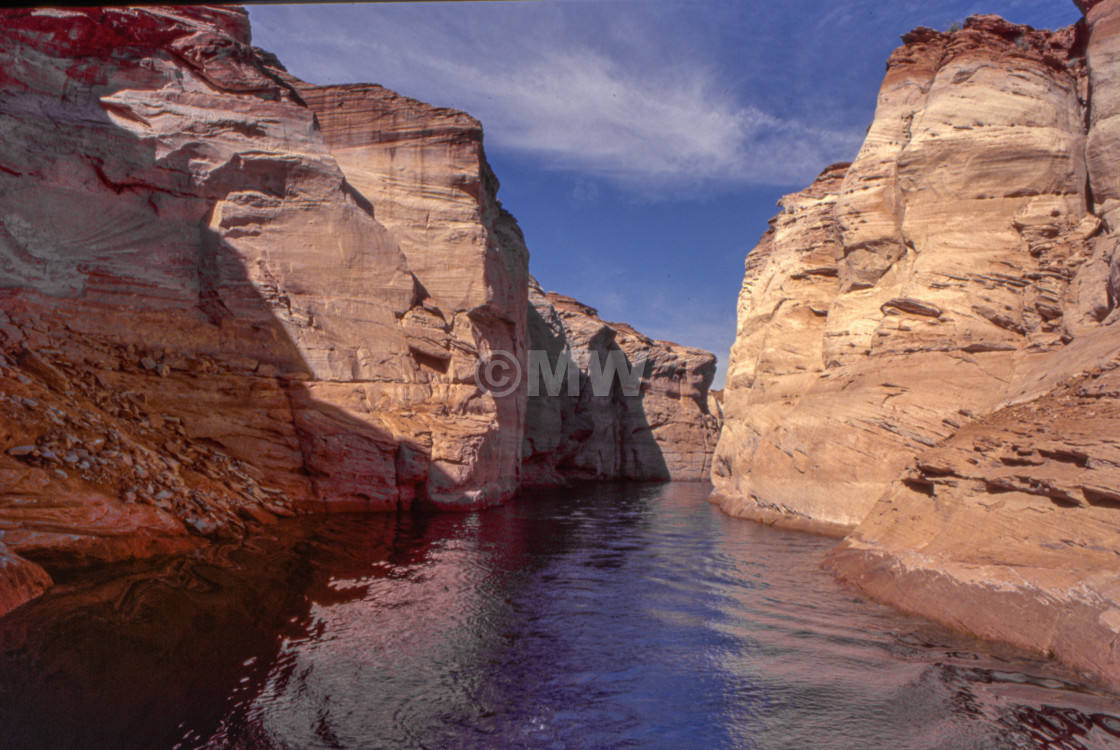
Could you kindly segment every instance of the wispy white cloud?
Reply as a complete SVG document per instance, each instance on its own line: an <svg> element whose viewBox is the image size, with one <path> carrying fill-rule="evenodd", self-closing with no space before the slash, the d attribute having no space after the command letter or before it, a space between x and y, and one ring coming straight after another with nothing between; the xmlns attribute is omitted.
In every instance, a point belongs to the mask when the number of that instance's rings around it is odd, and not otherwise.
<svg viewBox="0 0 1120 750"><path fill-rule="evenodd" d="M489 144L531 156L550 168L608 180L628 189L653 193L748 183L795 184L810 180L824 164L854 155L864 134L859 130L832 128L772 114L762 102L741 101L725 83L719 60L662 18L652 20L639 13L596 14L580 3L528 8L457 7L452 13L433 8L372 5L336 9L325 15L317 5L251 9L258 42L278 53L294 73L322 83L372 79L427 101L461 107L483 120Z"/></svg>
<svg viewBox="0 0 1120 750"><path fill-rule="evenodd" d="M550 49L542 52L522 73L491 73L482 70L458 68L463 80L489 101L478 106L489 113L490 137L507 148L534 153L552 167L610 178L627 186L654 180L685 188L708 182L796 182L814 174L835 152L855 153L860 134L830 132L772 116L757 107L741 104L719 94L718 88L703 69L666 72L629 69L607 55L587 50Z"/></svg>

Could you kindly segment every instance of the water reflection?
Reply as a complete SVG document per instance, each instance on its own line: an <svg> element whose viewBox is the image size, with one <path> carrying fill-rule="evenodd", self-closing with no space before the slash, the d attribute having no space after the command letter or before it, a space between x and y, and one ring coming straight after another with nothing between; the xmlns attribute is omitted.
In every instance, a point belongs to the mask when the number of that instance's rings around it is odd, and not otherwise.
<svg viewBox="0 0 1120 750"><path fill-rule="evenodd" d="M964 639L843 593L818 566L830 541L729 520L705 502L705 486L631 484L532 494L514 506L464 516L334 517L291 521L243 546L211 549L188 558L102 571L95 580L75 580L0 622L0 735L3 747L159 748L572 747L910 747L1109 747L1120 734L1116 699L1092 691L1053 665Z"/></svg>

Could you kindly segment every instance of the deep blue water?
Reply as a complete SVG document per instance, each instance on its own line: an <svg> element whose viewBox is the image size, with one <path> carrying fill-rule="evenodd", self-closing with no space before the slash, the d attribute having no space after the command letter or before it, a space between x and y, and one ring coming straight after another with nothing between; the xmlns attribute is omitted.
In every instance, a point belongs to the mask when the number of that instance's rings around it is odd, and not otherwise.
<svg viewBox="0 0 1120 750"><path fill-rule="evenodd" d="M706 502L707 486L626 484L534 493L507 507L462 516L324 516L285 523L243 545L212 548L191 556L76 575L45 597L0 620L0 748L70 748L905 748L1120 747L1120 699L1095 691L1054 664L958 636L861 599L841 589L818 565L832 541L730 519Z"/></svg>

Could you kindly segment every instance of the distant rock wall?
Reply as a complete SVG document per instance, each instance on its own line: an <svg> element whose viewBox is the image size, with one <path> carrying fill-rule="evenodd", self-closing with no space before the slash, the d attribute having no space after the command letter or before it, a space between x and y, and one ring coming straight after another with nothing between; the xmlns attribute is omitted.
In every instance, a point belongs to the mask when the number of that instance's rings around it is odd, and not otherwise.
<svg viewBox="0 0 1120 750"><path fill-rule="evenodd" d="M499 352L527 365L529 297L528 254L521 231L497 199L498 182L485 159L480 123L468 115L409 99L376 85L314 86L290 76L274 56L251 46L247 14L237 7L7 10L0 13L0 363L0 614L51 585L46 570L183 551L211 538L236 539L252 526L303 510L471 509L503 502L519 491L527 432L528 384L500 394L475 382L478 365ZM610 331L631 356L652 348L654 365L642 399L578 405L606 429L575 438L565 425L538 424L540 401L528 417L532 445L576 440L572 463L549 466L550 478L705 477L714 438L702 414L715 361L709 354L655 342L617 325ZM573 339L572 352L592 346Z"/></svg>
<svg viewBox="0 0 1120 750"><path fill-rule="evenodd" d="M1112 551L1120 544L1120 463L1114 370L1120 363L1116 334L1118 181L1116 60L1120 59L1120 1L1105 0L1088 9L1086 22L1058 32L1037 31L990 16L973 17L955 34L917 28L890 58L874 121L856 161L828 169L807 191L786 197L771 229L748 258L725 400L725 425L714 461L715 500L728 512L769 522L848 535L828 561L842 580L880 599L973 633L1043 650L1120 687L1120 565Z"/></svg>
<svg viewBox="0 0 1120 750"><path fill-rule="evenodd" d="M709 411L708 392L715 373L716 358L710 352L647 338L625 324L602 322L595 310L563 295L543 292L535 282L530 282L529 347L547 352L549 373L564 373L564 379L556 381L555 396L549 393L546 374L534 372L527 374L536 380L535 395L530 395L524 447L523 482L533 485L553 485L580 479L670 480L706 481L710 471L711 457L720 429L719 417ZM623 368L641 367L641 379L634 393L626 393L617 377L608 392L596 392L590 368L602 373L613 351L620 354ZM568 373L562 366L570 360L578 373L570 390Z"/></svg>

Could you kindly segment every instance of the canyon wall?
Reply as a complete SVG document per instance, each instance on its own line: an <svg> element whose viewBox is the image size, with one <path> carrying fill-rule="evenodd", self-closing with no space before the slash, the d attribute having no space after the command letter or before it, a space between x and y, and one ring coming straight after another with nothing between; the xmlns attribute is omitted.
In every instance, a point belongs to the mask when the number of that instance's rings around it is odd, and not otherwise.
<svg viewBox="0 0 1120 750"><path fill-rule="evenodd" d="M350 183L372 202L377 220L397 239L410 267L433 300L451 315L421 319L428 335L409 338L410 347L444 370L449 402L473 398L478 357L508 351L525 369L515 396L496 399L497 443L503 457L521 455L522 485L554 486L580 480L707 480L719 425L708 413L707 393L715 374L715 356L705 351L650 339L622 323L603 323L593 309L560 294L545 294L532 278L527 284L521 261L526 254L524 238L513 217L493 198L499 185L482 152L482 124L463 112L433 107L376 85L311 86L274 67L274 72L293 85L316 115L326 142ZM623 393L620 379L612 378L609 393L594 394L588 370L592 351L604 365L611 350L622 352L627 368L644 363L640 386L635 394ZM567 379L553 395L541 380L525 405L525 392L536 372L530 372L526 349L548 352L553 373L559 356L571 360L579 371L576 395L569 395ZM448 263L448 257L463 259L458 265Z"/></svg>
<svg viewBox="0 0 1120 750"><path fill-rule="evenodd" d="M966 631L1042 650L1120 687L1120 566L1114 551L1120 543L1120 461L1114 368L1120 363L1117 322L1118 112L1116 66L1120 49L1120 1L1106 0L1087 9L1086 21L1056 33L1017 26L992 16L972 17L954 34L916 28L890 58L873 122L855 162L827 169L810 188L782 200L782 210L747 262L724 406L725 424L713 464L714 498L727 512L768 522L847 536L827 562L843 581L875 597Z"/></svg>
<svg viewBox="0 0 1120 750"><path fill-rule="evenodd" d="M552 407L529 401L526 382L502 393L476 383L477 367L499 353L526 367L530 336L528 254L520 229L496 198L498 182L486 161L479 121L461 112L431 106L371 84L317 87L291 76L274 56L252 46L247 14L237 7L8 10L0 15L0 432L0 614L51 585L47 570L183 551L211 538L238 538L254 525L305 510L477 509L510 499L520 488L524 450L535 482L562 483L572 478L704 478L714 441L704 410L715 359L706 353L651 341L621 325L611 329L630 354L650 352L655 364L639 398L556 406L580 418L546 425L532 420ZM538 471L535 451L550 440L590 456ZM599 336L594 344L573 340L568 351L615 345ZM588 409L596 427L584 434Z"/></svg>
<svg viewBox="0 0 1120 750"><path fill-rule="evenodd" d="M426 206L408 205L393 191L380 191L372 204L359 157L336 158L331 149L346 126L322 125L297 88L277 71L274 60L251 47L247 19L242 9L8 10L0 40L0 122L0 340L6 401L0 536L10 550L41 562L111 560L191 545L196 535L237 534L244 524L307 508L481 507L505 500L517 492L526 395L523 388L498 400L474 385L474 365L492 348L524 355L528 256L517 230L493 196L497 186L482 155L479 123L459 113L429 111L383 123L403 154L429 155L442 171L424 175ZM442 236L419 237L406 226L420 210L429 210L446 230ZM395 95L365 89L357 96L370 109L389 109Z"/></svg>
<svg viewBox="0 0 1120 750"><path fill-rule="evenodd" d="M528 252L516 221L495 198L499 185L483 154L481 123L463 112L428 105L375 85L312 86L285 75L316 115L324 140L351 185L372 203L375 217L394 237L427 296L427 303L404 314L406 340L415 360L423 366L425 381L416 402L432 404L433 414L422 429L432 432L431 465L445 478L439 492L454 494L463 486L477 486L497 500L516 492L526 405L525 384L498 399L479 391L473 377L480 358L501 351L525 362Z"/></svg>
<svg viewBox="0 0 1120 750"><path fill-rule="evenodd" d="M527 374L533 390L529 398L522 471L525 485L556 485L572 480L616 479L705 481L710 473L710 460L720 429L719 416L709 409L708 392L715 373L716 359L710 352L647 338L626 324L602 322L595 310L561 294L543 292L533 280L530 284L529 334L532 348L548 354L545 368ZM609 365L613 354L618 367L634 374L633 389L624 388L624 378L597 378ZM609 382L609 388L596 387L596 380Z"/></svg>

